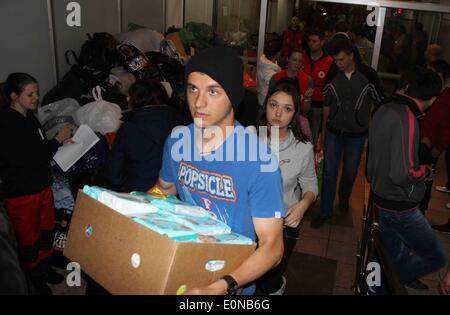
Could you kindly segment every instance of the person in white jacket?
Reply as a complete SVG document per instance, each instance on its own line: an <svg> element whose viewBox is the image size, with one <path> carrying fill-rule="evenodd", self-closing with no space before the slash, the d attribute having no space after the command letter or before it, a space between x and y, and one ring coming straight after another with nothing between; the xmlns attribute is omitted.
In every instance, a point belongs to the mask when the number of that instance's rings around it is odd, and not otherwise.
<svg viewBox="0 0 450 315"><path fill-rule="evenodd" d="M270 81L273 75L281 71L281 67L275 62L276 58L276 54L267 52L261 55L257 68L257 89L258 101L261 106L264 102L268 92L269 86Z"/></svg>

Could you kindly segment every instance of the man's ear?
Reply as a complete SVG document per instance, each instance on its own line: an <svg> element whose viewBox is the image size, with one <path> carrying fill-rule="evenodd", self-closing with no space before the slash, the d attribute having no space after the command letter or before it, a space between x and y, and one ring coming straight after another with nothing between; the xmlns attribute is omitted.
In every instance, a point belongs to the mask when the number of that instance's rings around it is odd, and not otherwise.
<svg viewBox="0 0 450 315"><path fill-rule="evenodd" d="M10 97L10 98L13 102L17 100L19 98L19 94L18 96L15 92L11 92Z"/></svg>

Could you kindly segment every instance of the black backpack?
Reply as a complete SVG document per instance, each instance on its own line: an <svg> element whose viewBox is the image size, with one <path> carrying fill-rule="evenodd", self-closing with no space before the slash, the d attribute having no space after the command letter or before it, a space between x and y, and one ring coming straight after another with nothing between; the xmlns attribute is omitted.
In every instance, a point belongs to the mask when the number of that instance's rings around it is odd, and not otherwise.
<svg viewBox="0 0 450 315"><path fill-rule="evenodd" d="M80 64L79 58L73 50L68 50L65 54L66 63L72 67L70 69L62 78L43 98L42 103L43 106L60 100L66 98L72 98L77 100L80 105L83 105L93 101L93 99L91 95L92 89L98 85L107 89L108 86L106 82L109 75L109 68L102 71L94 70ZM119 102L118 98L109 98L109 89L106 90L104 99L115 103Z"/></svg>
<svg viewBox="0 0 450 315"><path fill-rule="evenodd" d="M72 98L77 100L80 105L83 105L92 101L90 97L92 90L95 86L104 84L108 75L108 71L96 72L86 69L79 65L72 65L71 69L65 74L61 81L48 92L47 92L42 101L42 105L46 105L60 100L66 98Z"/></svg>
<svg viewBox="0 0 450 315"><path fill-rule="evenodd" d="M116 48L119 43L118 42L113 35L105 32L100 33L94 33L93 36L87 33L88 39L83 45L80 52L78 60L78 64L93 69L101 71L109 70L116 65L117 61L117 52Z"/></svg>

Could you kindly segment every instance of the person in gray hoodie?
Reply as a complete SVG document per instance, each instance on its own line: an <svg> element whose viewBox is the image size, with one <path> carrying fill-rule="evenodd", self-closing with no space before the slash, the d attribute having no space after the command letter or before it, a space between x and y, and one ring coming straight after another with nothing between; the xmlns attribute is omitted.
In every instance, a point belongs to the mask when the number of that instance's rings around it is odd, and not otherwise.
<svg viewBox="0 0 450 315"><path fill-rule="evenodd" d="M299 125L298 115L301 113L299 103L300 99L295 80L286 78L280 80L273 91L271 91L266 99L259 121L259 132L263 126L269 128L267 135L260 131L260 137L270 145L273 152L279 154L279 161L283 182L283 199L286 215L284 222L284 255L279 265L264 275L258 282L258 288L261 293L273 295L282 295L286 285L286 279L283 275L299 234L299 226L306 212L316 199L318 195L318 187L314 161L313 146L308 138L303 134ZM280 138L270 141L270 127L278 128Z"/></svg>
<svg viewBox="0 0 450 315"><path fill-rule="evenodd" d="M419 205L425 193L425 182L433 177L433 171L426 165L419 165L418 151L420 138L417 118L432 104L441 91L441 80L436 73L430 70L419 69L412 72L407 81L404 89L398 90L396 94L376 111L372 120L369 130L369 148L367 174L371 186L374 210L378 212L382 243L390 256L393 265L403 284L416 289L427 289L425 285L418 280L419 277L438 270L447 264L447 255L427 220L419 209Z"/></svg>

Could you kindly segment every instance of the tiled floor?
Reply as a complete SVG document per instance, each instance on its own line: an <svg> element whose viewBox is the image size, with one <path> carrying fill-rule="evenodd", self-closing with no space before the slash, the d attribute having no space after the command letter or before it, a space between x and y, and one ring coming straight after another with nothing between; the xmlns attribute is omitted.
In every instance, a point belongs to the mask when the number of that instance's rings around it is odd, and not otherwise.
<svg viewBox="0 0 450 315"><path fill-rule="evenodd" d="M289 288L289 280L296 283L299 279L289 279L289 275L296 277L298 276L288 271L288 290L294 294L328 294L343 295L351 295L355 277L357 245L360 238L362 217L367 192L364 179L364 166L362 162L357 179L355 184L351 202L351 212L345 213L335 210L332 222L318 229L311 229L310 220L318 211L319 202L310 210L301 226L299 239L296 246L295 251L306 255L296 257L295 259L303 259L307 261L303 266L296 261L292 262L303 268L317 270L317 266L309 266L306 264L319 264L319 268L330 268L334 271L326 270L327 276L319 278L317 274L312 274L305 280L301 290L294 288ZM433 190L431 202L427 217L431 224L444 224L450 217L450 210L445 208L445 203L450 202L450 195L443 194ZM422 280L431 287L428 291L422 292L408 290L408 294L438 294L437 288L439 281L445 274L445 269L426 276ZM53 287L54 294L64 294L77 295L84 294L85 282L83 281L81 287L68 287L64 283ZM437 166L437 173L434 186L445 184L446 179L442 156ZM450 235L438 234L445 247L450 252ZM331 289L322 291L317 289L317 285ZM328 283L317 284L313 281L333 282L332 284ZM311 290L307 287L310 282Z"/></svg>
<svg viewBox="0 0 450 315"><path fill-rule="evenodd" d="M292 254L289 263L285 276L288 279L284 295L332 295L334 291L334 283L336 282L337 268L337 261L326 258L297 252Z"/></svg>

